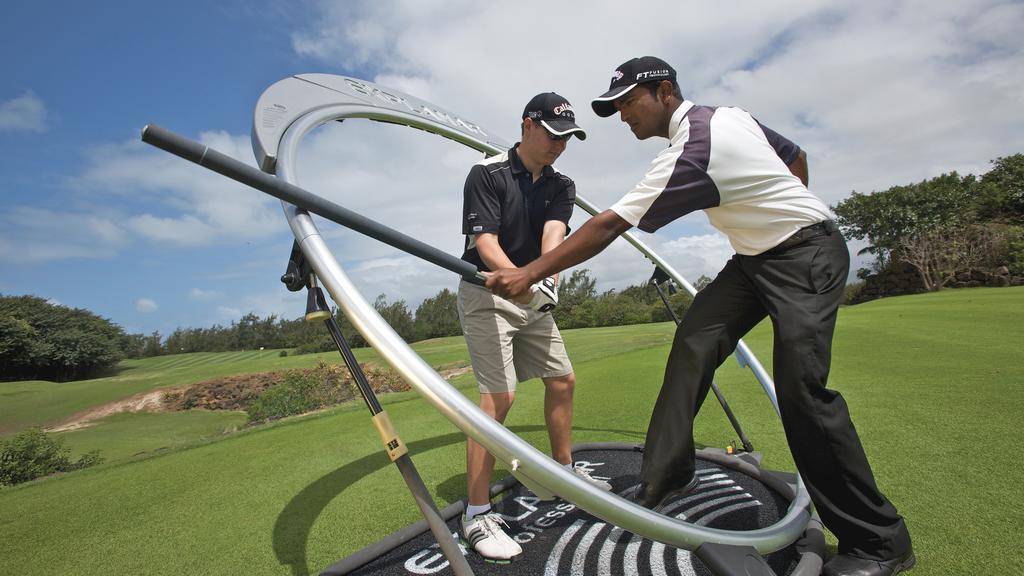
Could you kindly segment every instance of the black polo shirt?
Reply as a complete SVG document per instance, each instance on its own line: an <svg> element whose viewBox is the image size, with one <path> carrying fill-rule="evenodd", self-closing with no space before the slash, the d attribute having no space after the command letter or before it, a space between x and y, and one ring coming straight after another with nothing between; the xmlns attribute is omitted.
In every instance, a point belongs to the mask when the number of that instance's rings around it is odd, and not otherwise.
<svg viewBox="0 0 1024 576"><path fill-rule="evenodd" d="M539 257L544 224L550 220L562 221L568 227L575 200L575 186L573 181L550 166L545 166L541 176L535 183L532 176L522 163L517 152L518 143L503 154L488 158L474 165L467 177L464 189L463 232L466 236L466 246L462 259L485 271L490 270L480 257L475 245L475 234L495 233L504 252L516 266L523 266Z"/></svg>

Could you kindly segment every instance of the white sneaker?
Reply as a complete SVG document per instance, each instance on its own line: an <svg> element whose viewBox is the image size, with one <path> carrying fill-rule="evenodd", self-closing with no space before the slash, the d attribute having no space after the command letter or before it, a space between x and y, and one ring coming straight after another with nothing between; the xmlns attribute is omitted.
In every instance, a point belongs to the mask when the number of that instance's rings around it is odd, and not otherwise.
<svg viewBox="0 0 1024 576"><path fill-rule="evenodd" d="M588 481L599 488L606 491L610 491L612 488L611 484L604 480L592 477L589 470L578 466L573 466L573 472L578 476Z"/></svg>
<svg viewBox="0 0 1024 576"><path fill-rule="evenodd" d="M507 525L500 515L492 512L478 515L468 520L463 514L461 518L461 526L464 537L478 554L488 560L504 562L511 561L523 553L520 545L507 535L502 527Z"/></svg>

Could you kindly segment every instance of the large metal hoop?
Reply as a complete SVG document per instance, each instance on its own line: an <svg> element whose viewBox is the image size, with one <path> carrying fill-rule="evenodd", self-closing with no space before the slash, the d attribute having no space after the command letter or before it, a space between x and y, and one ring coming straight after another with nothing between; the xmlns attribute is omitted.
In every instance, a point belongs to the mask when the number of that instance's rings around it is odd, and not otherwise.
<svg viewBox="0 0 1024 576"><path fill-rule="evenodd" d="M331 296L359 332L404 379L441 414L510 468L516 477L535 491L554 493L607 522L644 537L673 546L694 550L705 542L756 548L761 553L769 553L787 546L801 536L808 524L810 499L801 479L786 515L770 527L741 532L700 527L653 512L616 495L605 492L578 477L480 411L477 406L446 382L405 343L357 290L327 246L307 212L282 201L286 218L301 249ZM292 184L297 184L294 162L299 144L311 130L328 122L350 118L364 118L414 127L445 137L487 154L497 154L509 147L476 124L420 99L362 80L341 76L310 74L291 77L275 83L260 96L255 113L252 140L259 167ZM736 351L740 361L751 368L778 413L778 404L772 380L742 341ZM625 233L625 239L694 295L694 287L631 233ZM598 209L578 195L577 204L592 215Z"/></svg>

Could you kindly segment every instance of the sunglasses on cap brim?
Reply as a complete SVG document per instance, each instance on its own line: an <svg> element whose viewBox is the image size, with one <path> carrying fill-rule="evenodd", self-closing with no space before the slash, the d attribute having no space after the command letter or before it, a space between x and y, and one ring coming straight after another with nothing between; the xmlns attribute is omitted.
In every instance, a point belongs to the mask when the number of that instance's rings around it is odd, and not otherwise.
<svg viewBox="0 0 1024 576"><path fill-rule="evenodd" d="M556 134L547 129L540 118L540 113L532 113L532 112L527 115L535 126L542 129L551 141L568 141L574 132L571 132L561 135Z"/></svg>
<svg viewBox="0 0 1024 576"><path fill-rule="evenodd" d="M548 137L552 141L568 141L572 137L573 133L571 132L561 135L555 134L551 132L544 128L544 130Z"/></svg>

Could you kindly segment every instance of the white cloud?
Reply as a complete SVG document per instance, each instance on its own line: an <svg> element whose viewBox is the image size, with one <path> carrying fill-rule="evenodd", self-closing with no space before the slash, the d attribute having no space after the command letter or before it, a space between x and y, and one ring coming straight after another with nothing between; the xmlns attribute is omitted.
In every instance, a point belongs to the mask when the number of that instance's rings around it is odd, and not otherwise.
<svg viewBox="0 0 1024 576"><path fill-rule="evenodd" d="M148 211L126 216L126 226L141 238L158 242L191 246L267 237L286 229L277 200L216 173L136 141L131 141L120 145L100 147L92 152L90 166L76 182L81 189L102 195L117 195L119 203L130 205L135 203L144 204ZM255 167L248 136L231 136L223 131L211 131L200 134L198 141L216 150Z"/></svg>
<svg viewBox="0 0 1024 576"><path fill-rule="evenodd" d="M664 140L636 142L617 118L599 119L590 111L589 100L604 91L615 65L643 53L662 56L677 68L684 95L702 104L741 106L806 149L811 159L811 188L832 205L854 190L867 192L932 177L949 170L981 174L991 159L1024 149L1024 118L1018 112L1024 97L1024 56L1018 32L1024 28L1024 8L1017 3L983 0L938 4L931 2L821 4L808 0L775 3L683 4L666 0L629 13L613 2L593 2L572 14L574 30L559 36L555 46L543 27L511 25L525 14L544 13L550 6L538 0L512 4L460 2L426 6L414 0L357 3L322 1L310 27L292 34L296 52L320 60L328 72L375 69L374 81L417 96L471 119L506 140L515 141L522 104L535 93L554 89L574 102L578 121L589 132L587 142L572 142L557 166L576 180L579 193L601 208L610 205L636 182ZM437 152L379 128L348 121L311 136L302 155L303 181L309 188L456 254L462 251L458 225L461 182L473 159L455 155L450 163L422 159ZM699 213L652 235L639 235L688 279L715 275L732 253L726 240ZM623 242L618 242L587 264L604 289L646 281L652 267ZM360 258L397 258L395 252L350 233L326 230L325 234L341 258L357 265L351 274L377 278L386 267L359 267ZM418 264L390 268L398 282ZM608 13L616 13L616 36L606 34ZM685 34L678 26L685 13Z"/></svg>
<svg viewBox="0 0 1024 576"><path fill-rule="evenodd" d="M0 132L31 132L42 133L48 130L47 118L48 114L45 103L33 93L28 92L22 95L6 101L0 101Z"/></svg>
<svg viewBox="0 0 1024 576"><path fill-rule="evenodd" d="M192 288L189 293L188 297L190 301L207 302L219 299L223 297L223 293L213 290L204 290L197 288Z"/></svg>
<svg viewBox="0 0 1024 576"><path fill-rule="evenodd" d="M70 183L77 192L75 209L46 209L28 206L13 206L0 215L0 261L30 262L74 258L112 258L137 239L159 246L200 246L265 238L288 230L278 201L246 186L136 141L116 145L101 146L89 152L89 166ZM224 132L211 131L200 134L199 141L248 164L255 165L248 136L232 136Z"/></svg>
<svg viewBox="0 0 1024 576"><path fill-rule="evenodd" d="M663 244L662 248L659 252L683 277L693 283L702 275L713 278L724 266L727 261L733 256L734 252L727 238L719 234L702 235L681 237Z"/></svg>
<svg viewBox="0 0 1024 576"><path fill-rule="evenodd" d="M637 142L618 119L600 119L590 111L589 100L605 90L614 67L632 56L659 54L675 66L685 95L703 104L741 106L806 149L811 159L811 188L833 205L854 190L866 192L935 176L944 171L982 173L991 159L1024 150L1024 120L1018 105L1024 98L1024 60L1018 32L1024 28L1024 8L1019 3L979 0L955 2L823 3L810 0L696 4L663 0L629 12L609 0L591 2L570 14L573 27L554 37L531 16L550 12L550 3L533 0L511 3L389 1L347 2L324 0L315 4L307 28L293 32L293 49L324 72L343 74L371 71L372 80L437 104L477 123L506 142L517 140L522 105L535 93L552 90L569 97L589 138L571 142L557 167L574 178L579 193L599 207L608 207L636 182L664 140ZM85 203L64 210L6 206L0 217L0 261L112 257L134 242L170 247L224 245L278 238L290 242L278 200L136 141L94 149L76 185ZM447 140L410 129L350 119L317 129L301 145L296 169L303 187L456 256L461 253L461 191L466 172L481 155ZM323 237L369 301L380 292L411 305L457 283L456 275L317 218ZM717 272L731 253L725 240L697 213L652 235L638 235L691 281ZM653 267L624 242L618 240L599 257L580 265L591 270L601 290L645 282ZM232 320L249 311L292 318L302 315L303 296L268 289L265 293L232 294L232 305L214 309L221 319ZM254 166L248 133L201 132L199 141ZM193 301L215 301L214 292L195 289L188 296ZM608 34L608 14L615 14L616 34ZM578 210L573 229L586 220Z"/></svg>
<svg viewBox="0 0 1024 576"><path fill-rule="evenodd" d="M14 206L0 214L0 261L17 262L36 262L73 258L106 259L114 257L128 242L129 236L118 222L114 213L99 208L95 212L71 211L60 211L24 206Z"/></svg>
<svg viewBox="0 0 1024 576"><path fill-rule="evenodd" d="M811 159L812 188L832 204L846 197L852 189L868 192L925 179L946 171L981 172L989 159L1021 150L1020 114L1007 115L1024 99L1024 63L1021 43L1001 33L975 34L977 28L992 28L993 12L1021 27L1024 23L1022 8L982 1L940 6L934 3L908 2L843 12L839 21L827 20L794 29L787 45L756 69L730 71L706 90L707 98L734 103L769 116L761 118L804 145ZM802 81L794 85L796 69Z"/></svg>
<svg viewBox="0 0 1024 576"><path fill-rule="evenodd" d="M238 286L240 293L233 296L233 306L222 305L216 308L217 315L225 322L229 323L240 319L242 315L253 313L262 318L267 318L273 315L280 319L292 320L304 316L306 301L306 292L289 292L279 285L268 291L258 292L244 292L245 286Z"/></svg>
<svg viewBox="0 0 1024 576"><path fill-rule="evenodd" d="M138 235L158 243L170 243L185 246L191 246L207 244L217 235L216 230L208 224L191 215L187 215L177 218L159 218L149 214L130 217L127 221L127 226Z"/></svg>
<svg viewBox="0 0 1024 576"><path fill-rule="evenodd" d="M362 294L372 303L378 294L385 294L389 301L404 300L412 313L426 297L432 297L445 288L454 291L460 279L453 273L442 269L411 256L399 256L362 261L351 269L350 274Z"/></svg>
<svg viewBox="0 0 1024 576"><path fill-rule="evenodd" d="M136 310L141 313L151 313L156 311L159 309L159 305L153 300L149 298L141 298L136 300L135 305Z"/></svg>

